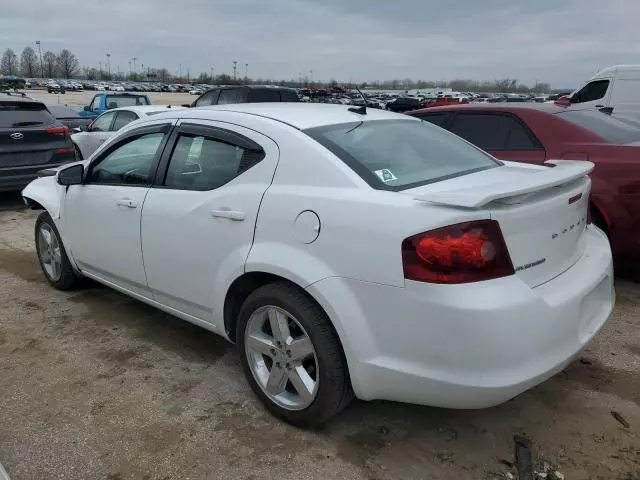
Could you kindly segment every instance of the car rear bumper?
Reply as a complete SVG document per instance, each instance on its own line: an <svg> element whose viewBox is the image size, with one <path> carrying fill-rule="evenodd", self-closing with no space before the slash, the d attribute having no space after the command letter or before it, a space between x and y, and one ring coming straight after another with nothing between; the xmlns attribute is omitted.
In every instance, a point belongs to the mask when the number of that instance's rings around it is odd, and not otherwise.
<svg viewBox="0 0 640 480"><path fill-rule="evenodd" d="M586 233L587 247L579 261L559 276L535 288L531 288L515 276L484 282L461 285L438 285L409 281L401 288L334 277L322 280L308 287L309 292L320 302L332 319L343 344L355 393L361 400L382 399L453 408L483 408L501 403L536 385L563 369L590 340L611 315L614 302L612 256L606 236L595 227L589 227Z"/></svg>
<svg viewBox="0 0 640 480"><path fill-rule="evenodd" d="M50 168L54 168L74 160L73 156L66 160L32 166L12 167L0 168L0 191L7 191L20 190L23 188L33 180L38 177L38 172Z"/></svg>

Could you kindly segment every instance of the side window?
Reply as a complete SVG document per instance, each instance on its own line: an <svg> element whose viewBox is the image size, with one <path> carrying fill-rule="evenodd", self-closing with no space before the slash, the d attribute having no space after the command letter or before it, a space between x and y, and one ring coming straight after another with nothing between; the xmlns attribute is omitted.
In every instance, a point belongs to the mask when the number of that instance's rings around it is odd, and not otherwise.
<svg viewBox="0 0 640 480"><path fill-rule="evenodd" d="M91 126L91 132L104 132L109 131L111 123L115 115L115 112L109 112L100 116L95 120Z"/></svg>
<svg viewBox="0 0 640 480"><path fill-rule="evenodd" d="M429 122L433 124L443 128L448 118L449 114L444 112L442 113L436 113L424 115L419 116L418 118Z"/></svg>
<svg viewBox="0 0 640 480"><path fill-rule="evenodd" d="M100 96L95 96L90 107L91 110L99 110L100 108Z"/></svg>
<svg viewBox="0 0 640 480"><path fill-rule="evenodd" d="M465 114L456 115L450 128L451 132L463 138L484 150L505 149L510 132L515 120L509 116L490 114Z"/></svg>
<svg viewBox="0 0 640 480"><path fill-rule="evenodd" d="M253 89L249 90L247 102L252 103L259 103L276 102L280 102L281 100L280 92L276 90L262 89Z"/></svg>
<svg viewBox="0 0 640 480"><path fill-rule="evenodd" d="M609 80L598 80L589 83L578 92L572 97L572 103L580 103L598 100L602 99L606 94L609 84Z"/></svg>
<svg viewBox="0 0 640 480"><path fill-rule="evenodd" d="M146 185L151 184L150 171L159 146L165 134L160 133L151 133L132 138L131 140L118 146L92 164L89 170L86 182L94 184L138 185Z"/></svg>
<svg viewBox="0 0 640 480"><path fill-rule="evenodd" d="M213 190L227 183L253 166L264 158L264 151L250 150L214 139L197 135L184 134L179 137L171 156L165 179L163 184L167 187L191 190Z"/></svg>
<svg viewBox="0 0 640 480"><path fill-rule="evenodd" d="M221 91L218 101L218 105L240 103L240 89L226 89Z"/></svg>
<svg viewBox="0 0 640 480"><path fill-rule="evenodd" d="M213 90L203 94L196 102L196 107L215 105L217 101L218 93L219 95L219 90Z"/></svg>
<svg viewBox="0 0 640 480"><path fill-rule="evenodd" d="M506 149L511 150L534 150L541 149L542 146L538 139L522 124L517 120L513 123L506 146Z"/></svg>
<svg viewBox="0 0 640 480"><path fill-rule="evenodd" d="M128 111L118 111L116 117L111 129L113 131L117 131L129 123L133 121L138 119L138 116L134 112Z"/></svg>

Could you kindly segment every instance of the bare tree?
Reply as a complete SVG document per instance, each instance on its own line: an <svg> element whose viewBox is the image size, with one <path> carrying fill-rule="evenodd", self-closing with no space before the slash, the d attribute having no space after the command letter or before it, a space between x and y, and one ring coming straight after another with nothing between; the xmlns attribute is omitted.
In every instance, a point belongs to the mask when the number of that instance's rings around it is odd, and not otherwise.
<svg viewBox="0 0 640 480"><path fill-rule="evenodd" d="M79 62L76 56L71 52L67 49L63 49L57 57L57 65L60 73L64 78L69 79L77 73L79 69Z"/></svg>
<svg viewBox="0 0 640 480"><path fill-rule="evenodd" d="M57 58L55 54L51 51L47 51L43 56L43 65L44 63L46 77L53 78L57 76Z"/></svg>
<svg viewBox="0 0 640 480"><path fill-rule="evenodd" d="M21 66L22 75L29 77L35 77L38 69L38 58L33 48L28 46L23 49L20 62Z"/></svg>
<svg viewBox="0 0 640 480"><path fill-rule="evenodd" d="M16 54L12 49L8 48L3 54L0 60L0 72L6 75L18 75L18 59Z"/></svg>

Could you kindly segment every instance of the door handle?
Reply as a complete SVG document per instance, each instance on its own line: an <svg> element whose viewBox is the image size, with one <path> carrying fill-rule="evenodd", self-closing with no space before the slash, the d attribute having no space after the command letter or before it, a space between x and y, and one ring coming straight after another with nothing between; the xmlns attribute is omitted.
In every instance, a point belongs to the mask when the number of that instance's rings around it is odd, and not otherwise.
<svg viewBox="0 0 640 480"><path fill-rule="evenodd" d="M217 218L225 218L230 219L236 221L242 221L246 218L244 212L239 211L235 210L231 210L230 208L223 207L223 208L216 210L211 211L212 217Z"/></svg>
<svg viewBox="0 0 640 480"><path fill-rule="evenodd" d="M137 208L137 202L133 200L125 198L121 199L116 200L116 205L131 208Z"/></svg>

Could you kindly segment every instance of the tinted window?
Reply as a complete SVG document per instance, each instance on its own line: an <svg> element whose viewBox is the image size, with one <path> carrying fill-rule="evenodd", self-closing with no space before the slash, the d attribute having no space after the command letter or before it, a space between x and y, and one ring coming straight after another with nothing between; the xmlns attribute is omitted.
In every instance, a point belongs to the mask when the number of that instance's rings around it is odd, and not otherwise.
<svg viewBox="0 0 640 480"><path fill-rule="evenodd" d="M600 80L591 82L584 87L572 97L572 103L580 103L598 100L603 98L607 91L609 84L609 80Z"/></svg>
<svg viewBox="0 0 640 480"><path fill-rule="evenodd" d="M227 183L261 160L265 154L261 151L247 150L241 147L202 136L190 135L181 135L172 154L164 183L165 186L182 189L201 190L211 190L219 187Z"/></svg>
<svg viewBox="0 0 640 480"><path fill-rule="evenodd" d="M592 110L569 110L556 114L564 119L590 131L612 143L621 144L631 143L640 141L640 130L629 122L623 122L604 113Z"/></svg>
<svg viewBox="0 0 640 480"><path fill-rule="evenodd" d="M485 114L465 114L457 114L450 128L451 132L463 138L481 148L486 150L506 148L507 139L514 123L514 118L508 116Z"/></svg>
<svg viewBox="0 0 640 480"><path fill-rule="evenodd" d="M218 105L228 104L241 103L241 93L239 89L227 89L221 91L218 101Z"/></svg>
<svg viewBox="0 0 640 480"><path fill-rule="evenodd" d="M104 132L109 131L111 123L115 115L115 112L108 112L96 118L91 127L91 132Z"/></svg>
<svg viewBox="0 0 640 480"><path fill-rule="evenodd" d="M373 187L378 189L399 190L437 181L499 166L493 158L445 131L434 127L428 123L409 120L389 120L342 124L310 129L305 132L340 158Z"/></svg>
<svg viewBox="0 0 640 480"><path fill-rule="evenodd" d="M276 90L262 89L251 89L248 93L248 97L247 101L251 103L276 102L280 102L281 100L280 92Z"/></svg>
<svg viewBox="0 0 640 480"><path fill-rule="evenodd" d="M10 128L34 126L43 125L47 125L55 122L55 119L49 112L43 104L26 102L10 102L6 103L0 103L0 128Z"/></svg>
<svg viewBox="0 0 640 480"><path fill-rule="evenodd" d="M61 105L48 105L47 108L55 118L80 118L79 113L71 108Z"/></svg>
<svg viewBox="0 0 640 480"><path fill-rule="evenodd" d="M213 105L216 104L217 99L219 90L213 90L203 94L196 102L196 107Z"/></svg>
<svg viewBox="0 0 640 480"><path fill-rule="evenodd" d="M511 150L530 150L542 148L541 144L525 126L517 120L514 121L510 131L506 146L505 148Z"/></svg>
<svg viewBox="0 0 640 480"><path fill-rule="evenodd" d="M128 111L121 111L117 113L116 118L111 128L112 131L116 131L133 121L138 119L138 117L135 113Z"/></svg>
<svg viewBox="0 0 640 480"><path fill-rule="evenodd" d="M441 127L445 124L448 117L448 113L433 113L435 114L422 115L417 118L427 121L433 124Z"/></svg>
<svg viewBox="0 0 640 480"><path fill-rule="evenodd" d="M151 133L136 138L119 146L113 150L91 167L87 179L89 183L132 185L144 185L150 183L150 170L157 151L164 135L163 133Z"/></svg>
<svg viewBox="0 0 640 480"><path fill-rule="evenodd" d="M106 104L108 109L123 107L134 106L148 105L149 103L145 97L139 96L124 96L108 95L106 98Z"/></svg>
<svg viewBox="0 0 640 480"><path fill-rule="evenodd" d="M296 92L292 90L283 90L280 92L281 96L281 101L284 102L298 102L299 100L298 96Z"/></svg>

